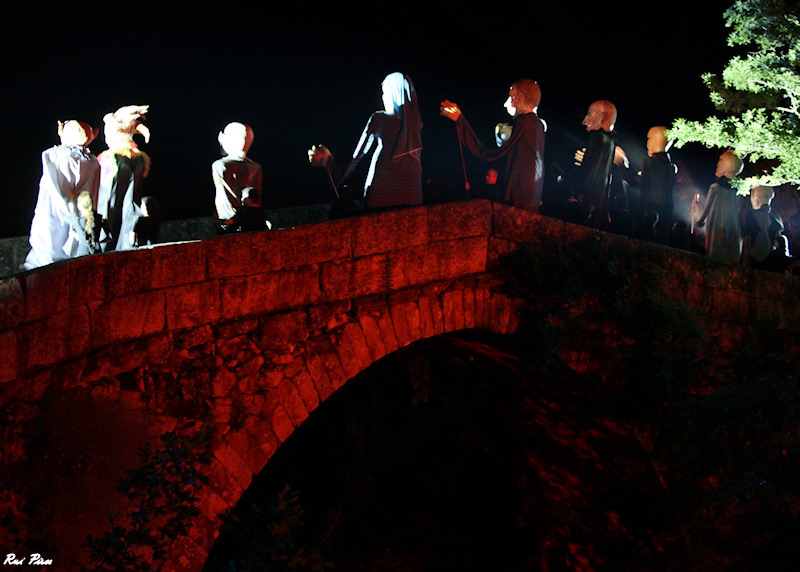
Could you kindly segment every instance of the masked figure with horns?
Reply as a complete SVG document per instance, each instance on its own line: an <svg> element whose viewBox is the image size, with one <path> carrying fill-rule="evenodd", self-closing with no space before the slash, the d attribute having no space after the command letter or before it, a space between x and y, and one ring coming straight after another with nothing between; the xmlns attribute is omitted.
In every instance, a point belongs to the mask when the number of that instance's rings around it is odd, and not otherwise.
<svg viewBox="0 0 800 572"><path fill-rule="evenodd" d="M100 154L101 177L99 195L97 203L97 212L107 220L111 229L111 235L108 239L106 250L126 250L134 247L130 239L136 221L141 214L142 182L149 175L150 165L150 157L140 150L132 138L138 133L149 143L149 129L142 123L149 106L130 105L104 116L104 135L108 149Z"/></svg>

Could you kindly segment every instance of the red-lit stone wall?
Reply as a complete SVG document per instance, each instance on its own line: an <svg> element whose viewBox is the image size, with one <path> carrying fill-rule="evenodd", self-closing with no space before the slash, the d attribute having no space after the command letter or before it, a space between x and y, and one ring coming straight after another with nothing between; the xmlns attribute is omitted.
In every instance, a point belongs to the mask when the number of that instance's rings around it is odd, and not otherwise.
<svg viewBox="0 0 800 572"><path fill-rule="evenodd" d="M517 328L517 302L503 294L491 263L524 240L544 249L592 240L610 257L671 268L670 292L711 316L719 343L735 349L753 323L798 330L798 296L795 279L711 264L704 257L593 231L480 200L398 211L277 231L231 236L72 260L0 281L0 410L6 411L0 467L14 467L14 474L28 475L21 490L36 501L62 564L81 560L78 548L88 534L98 534L107 527L107 509L122 507L114 486L126 469L136 465L136 447L189 420L215 427L210 484L201 489L201 515L187 538L174 543L173 570L199 570L217 534L221 513L232 506L280 445L333 392L379 358L422 338L473 328L508 334ZM592 372L608 365L587 346L563 355L575 370ZM37 471L42 448L28 436L35 425L57 444L47 451L46 472Z"/></svg>

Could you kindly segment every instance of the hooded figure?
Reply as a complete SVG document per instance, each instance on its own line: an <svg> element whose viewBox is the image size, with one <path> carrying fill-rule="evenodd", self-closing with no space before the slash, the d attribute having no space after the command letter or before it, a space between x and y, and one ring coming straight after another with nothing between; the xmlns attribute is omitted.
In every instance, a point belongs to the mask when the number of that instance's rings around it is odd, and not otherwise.
<svg viewBox="0 0 800 572"><path fill-rule="evenodd" d="M384 111L377 111L372 114L353 153L353 158L339 184L340 188L352 173L365 155L372 153L372 160L366 180L364 192L366 210L416 205L422 204L421 132L422 126L415 89L410 78L398 72L387 75L382 84Z"/></svg>

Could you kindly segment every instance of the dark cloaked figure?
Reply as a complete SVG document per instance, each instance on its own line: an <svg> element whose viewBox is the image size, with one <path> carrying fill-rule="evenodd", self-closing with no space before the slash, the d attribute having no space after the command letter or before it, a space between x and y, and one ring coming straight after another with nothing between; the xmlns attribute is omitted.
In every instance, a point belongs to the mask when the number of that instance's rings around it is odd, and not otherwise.
<svg viewBox="0 0 800 572"><path fill-rule="evenodd" d="M487 148L481 142L457 105L447 100L440 104L440 113L456 122L459 141L472 155L484 161L492 161L505 160L504 179L501 185L503 202L528 211L538 212L541 204L544 176L545 125L536 113L541 99L541 90L535 81L528 79L521 79L514 83L509 90L509 96L505 105L509 113L514 117L510 135L499 148Z"/></svg>
<svg viewBox="0 0 800 572"><path fill-rule="evenodd" d="M398 71L386 76L382 83L384 111L377 111L372 114L353 153L353 157L337 187L345 183L365 156L372 153L372 159L364 187L365 210L376 210L395 207L421 205L423 201L421 155L422 148L421 137L422 124L415 89L410 78Z"/></svg>
<svg viewBox="0 0 800 572"><path fill-rule="evenodd" d="M727 151L720 156L715 174L718 178L710 187L705 207L695 226L702 227L707 223L706 238L706 250L709 258L722 262L739 264L741 251L741 243L739 215L739 198L736 191L731 185L730 180L738 175L742 169L742 162L734 153Z"/></svg>
<svg viewBox="0 0 800 572"><path fill-rule="evenodd" d="M666 136L666 127L652 127L648 132L647 141L648 156L643 163L640 180L641 200L641 212L638 220L642 221L654 212L657 216L654 236L647 239L663 244L669 244L674 204L673 195L673 187L677 170L667 151L668 144Z"/></svg>
<svg viewBox="0 0 800 572"><path fill-rule="evenodd" d="M746 211L742 227L742 264L756 269L784 273L787 269L789 260L787 254L788 246L782 234L784 227L781 219L771 211L771 202L774 196L774 190L767 186L759 186L751 191L751 202L752 208Z"/></svg>
<svg viewBox="0 0 800 572"><path fill-rule="evenodd" d="M586 150L575 155L579 165L578 178L578 191L583 197L584 209L586 210L585 225L604 230L610 226L609 209L611 181L616 147L616 133L613 129L618 115L615 107L610 101L598 100L591 104L583 123L588 133Z"/></svg>
<svg viewBox="0 0 800 572"><path fill-rule="evenodd" d="M500 202L500 194L498 182L499 176L498 169L491 168L486 171L483 183L471 188L469 194L471 198L484 198L496 202Z"/></svg>

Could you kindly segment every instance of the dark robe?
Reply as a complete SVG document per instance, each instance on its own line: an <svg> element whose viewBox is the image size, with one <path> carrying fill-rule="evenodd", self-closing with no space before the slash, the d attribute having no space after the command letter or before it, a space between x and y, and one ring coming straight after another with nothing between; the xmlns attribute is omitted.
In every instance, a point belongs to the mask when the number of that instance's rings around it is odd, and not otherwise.
<svg viewBox="0 0 800 572"><path fill-rule="evenodd" d="M404 130L404 119L398 115L377 110L370 118L355 149L353 157L339 185L340 186L348 179L365 156L372 153L372 159L364 188L365 208L369 210L421 205L423 201L422 184L421 149L396 155L394 154Z"/></svg>
<svg viewBox="0 0 800 572"><path fill-rule="evenodd" d="M784 228L782 221L772 213L770 205L763 205L757 210L750 209L746 212L742 228L742 264L756 269L782 272L786 269L785 260L785 247L781 250L776 250L775 245L779 235L783 232Z"/></svg>
<svg viewBox="0 0 800 572"><path fill-rule="evenodd" d="M642 221L646 213L651 212L658 213L658 220L655 230L655 240L662 244L668 244L670 232L672 225L672 215L674 206L673 199L673 188L676 170L667 152L658 152L645 159L642 170L640 183L641 193L641 212L638 220Z"/></svg>
<svg viewBox="0 0 800 572"><path fill-rule="evenodd" d="M616 133L599 130L588 131L587 147L579 171L579 185L578 192L583 195L583 203L589 212L585 223L596 228L607 229L609 224L609 194L611 182L612 168L616 145Z"/></svg>
<svg viewBox="0 0 800 572"><path fill-rule="evenodd" d="M489 149L483 146L463 114L458 119L457 126L460 142L476 157L485 161L507 159L502 183L504 202L528 211L538 212L541 201L544 178L544 165L545 129L542 122L534 112L515 115L510 138L501 147Z"/></svg>
<svg viewBox="0 0 800 572"><path fill-rule="evenodd" d="M710 187L705 207L696 225L703 226L707 219L706 240L706 250L709 257L714 260L736 264L740 262L741 244L739 213L739 205L740 201L735 189L730 184L730 180L725 177L720 177Z"/></svg>

